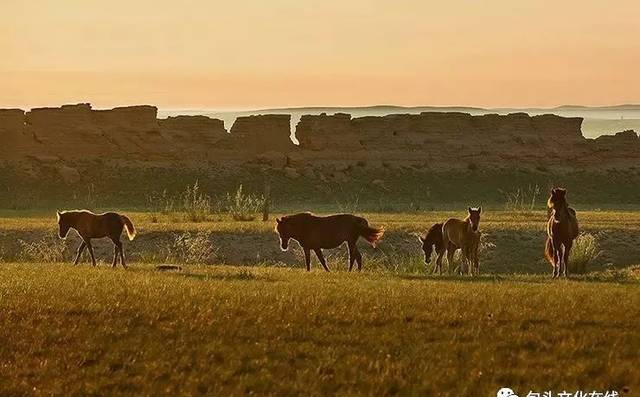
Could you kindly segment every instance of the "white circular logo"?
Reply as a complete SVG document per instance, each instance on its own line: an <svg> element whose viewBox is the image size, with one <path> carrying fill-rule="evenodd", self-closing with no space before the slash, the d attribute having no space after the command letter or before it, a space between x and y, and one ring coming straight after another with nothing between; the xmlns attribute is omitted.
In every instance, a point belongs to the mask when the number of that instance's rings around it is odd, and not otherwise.
<svg viewBox="0 0 640 397"><path fill-rule="evenodd" d="M508 388L502 388L497 392L496 397L518 397L512 389Z"/></svg>

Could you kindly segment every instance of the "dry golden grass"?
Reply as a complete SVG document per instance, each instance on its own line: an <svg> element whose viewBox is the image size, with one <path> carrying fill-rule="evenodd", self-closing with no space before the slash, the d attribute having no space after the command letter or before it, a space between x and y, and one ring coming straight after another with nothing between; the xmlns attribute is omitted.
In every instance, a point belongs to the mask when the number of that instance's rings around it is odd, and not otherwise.
<svg viewBox="0 0 640 397"><path fill-rule="evenodd" d="M600 275L569 281L536 276L484 277L477 279L440 278L379 273L325 273L265 267L188 266L181 273L161 273L136 263L130 271L51 264L0 264L0 396L96 395L269 395L273 396L328 395L491 396L503 385L522 391L532 389L630 389L630 395L640 392L638 364L640 345L640 284L635 276L623 277Z"/></svg>

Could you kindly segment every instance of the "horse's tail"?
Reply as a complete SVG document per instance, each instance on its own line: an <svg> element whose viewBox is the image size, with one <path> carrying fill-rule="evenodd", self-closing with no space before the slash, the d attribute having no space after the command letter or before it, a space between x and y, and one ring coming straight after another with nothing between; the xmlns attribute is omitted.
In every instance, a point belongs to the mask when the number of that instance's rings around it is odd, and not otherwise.
<svg viewBox="0 0 640 397"><path fill-rule="evenodd" d="M363 219L360 225L359 231L360 235L365 238L374 248L378 242L383 236L385 231L384 227L376 228L370 227L367 221Z"/></svg>
<svg viewBox="0 0 640 397"><path fill-rule="evenodd" d="M547 236L545 244L544 255L545 253L545 258L549 261L552 266L554 265L554 260L552 240L549 236Z"/></svg>
<svg viewBox="0 0 640 397"><path fill-rule="evenodd" d="M131 242L135 237L137 233L133 224L130 219L126 216L124 215L120 215L121 218L124 223L124 226L126 230L128 238Z"/></svg>

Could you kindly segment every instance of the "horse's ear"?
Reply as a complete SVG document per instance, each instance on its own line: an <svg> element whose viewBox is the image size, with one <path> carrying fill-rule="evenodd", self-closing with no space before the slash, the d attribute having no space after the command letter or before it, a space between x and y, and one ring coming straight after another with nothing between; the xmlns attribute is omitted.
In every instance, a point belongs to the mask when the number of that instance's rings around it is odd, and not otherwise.
<svg viewBox="0 0 640 397"><path fill-rule="evenodd" d="M282 219L280 218L276 218L276 221L279 225L281 223Z"/></svg>
<svg viewBox="0 0 640 397"><path fill-rule="evenodd" d="M472 210L472 208L470 207L468 207L468 213L471 214Z"/></svg>
<svg viewBox="0 0 640 397"><path fill-rule="evenodd" d="M482 213L482 206L479 206L478 209L478 214Z"/></svg>
<svg viewBox="0 0 640 397"><path fill-rule="evenodd" d="M56 216L57 220L60 220L61 213L58 211L56 211Z"/></svg>

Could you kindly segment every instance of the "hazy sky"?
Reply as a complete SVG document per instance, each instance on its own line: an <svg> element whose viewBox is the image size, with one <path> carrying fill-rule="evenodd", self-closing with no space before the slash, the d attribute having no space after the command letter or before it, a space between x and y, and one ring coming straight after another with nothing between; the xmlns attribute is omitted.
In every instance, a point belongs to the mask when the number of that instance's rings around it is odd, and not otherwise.
<svg viewBox="0 0 640 397"><path fill-rule="evenodd" d="M26 107L91 101L95 107L147 103L170 109L203 108L250 108L280 106L389 104L414 105L551 106L562 104L607 104L640 103L640 1L636 0L467 0L413 1L339 0L308 1L298 0L168 0L40 0L0 0L0 107Z"/></svg>

